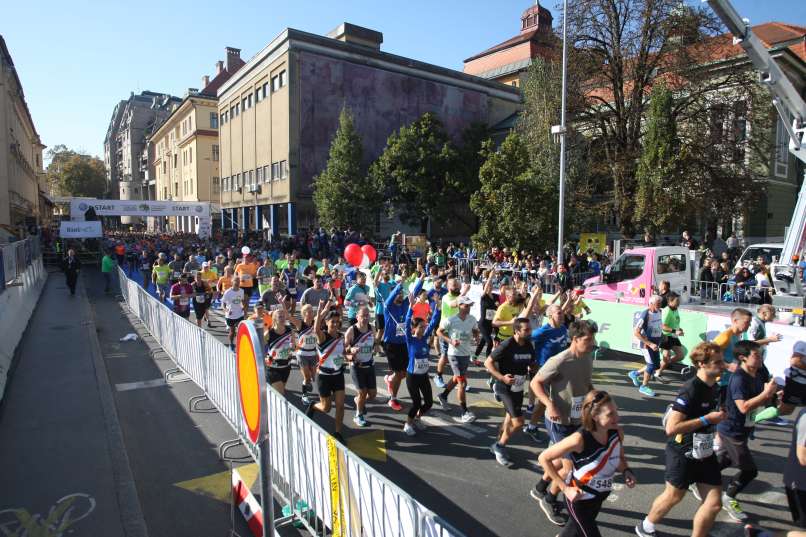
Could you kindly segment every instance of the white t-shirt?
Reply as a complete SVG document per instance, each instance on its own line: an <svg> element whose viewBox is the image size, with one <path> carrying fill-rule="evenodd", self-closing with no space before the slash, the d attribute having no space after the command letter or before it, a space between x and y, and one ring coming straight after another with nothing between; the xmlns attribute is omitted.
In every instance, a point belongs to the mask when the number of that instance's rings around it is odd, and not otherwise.
<svg viewBox="0 0 806 537"><path fill-rule="evenodd" d="M240 287L237 291L232 288L229 288L223 293L221 301L226 309L226 318L231 319L243 318L244 314L243 306L244 292Z"/></svg>
<svg viewBox="0 0 806 537"><path fill-rule="evenodd" d="M457 348L452 345L448 345L448 356L471 356L473 353L473 330L477 327L478 321L473 315L469 315L463 320L457 315L449 318L442 327L444 332L451 340L457 339L461 342Z"/></svg>

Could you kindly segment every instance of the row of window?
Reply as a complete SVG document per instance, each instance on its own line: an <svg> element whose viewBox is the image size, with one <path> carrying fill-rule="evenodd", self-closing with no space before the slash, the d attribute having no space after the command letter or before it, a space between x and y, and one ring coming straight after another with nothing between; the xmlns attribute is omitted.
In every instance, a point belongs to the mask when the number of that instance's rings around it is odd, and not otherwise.
<svg viewBox="0 0 806 537"><path fill-rule="evenodd" d="M287 85L287 70L283 70L271 78L270 82L265 83L254 91L241 98L240 102L235 102L228 110L224 110L221 115L221 119L222 125L225 124L233 118L238 117L240 113L252 108L254 104L258 103L266 99L269 93L278 91Z"/></svg>
<svg viewBox="0 0 806 537"><path fill-rule="evenodd" d="M221 182L223 192L233 191L241 187L257 185L263 183L267 183L271 181L277 181L287 179L289 174L287 160L282 160L266 166L236 174L230 177L224 177Z"/></svg>

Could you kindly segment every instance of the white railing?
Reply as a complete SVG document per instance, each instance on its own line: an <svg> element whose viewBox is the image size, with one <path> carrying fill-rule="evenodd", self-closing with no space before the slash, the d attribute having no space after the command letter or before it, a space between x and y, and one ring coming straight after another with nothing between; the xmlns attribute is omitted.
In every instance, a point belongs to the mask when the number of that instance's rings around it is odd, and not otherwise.
<svg viewBox="0 0 806 537"><path fill-rule="evenodd" d="M267 392L269 447L273 493L286 505L291 506L294 515L281 519L283 523L300 522L314 535L337 534L346 537L459 537L463 535L363 461L296 408L281 394L269 386ZM240 414L235 355L228 347L201 328L174 313L118 269L121 292L128 306L176 364L177 370L184 373L196 384L234 430L256 462L260 460L258 449L249 439Z"/></svg>

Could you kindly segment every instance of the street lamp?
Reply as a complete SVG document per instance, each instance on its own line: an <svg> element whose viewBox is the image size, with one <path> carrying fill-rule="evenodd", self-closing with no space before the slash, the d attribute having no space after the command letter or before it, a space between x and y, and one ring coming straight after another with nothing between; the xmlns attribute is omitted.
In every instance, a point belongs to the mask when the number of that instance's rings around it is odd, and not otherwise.
<svg viewBox="0 0 806 537"><path fill-rule="evenodd" d="M563 263L564 226L565 179L565 157L566 129L566 101L567 79L567 0L563 0L563 38L562 61L562 83L561 106L561 121L559 126L552 126L551 133L555 136L559 136L560 144L560 165L559 188L559 217L558 230L557 263Z"/></svg>

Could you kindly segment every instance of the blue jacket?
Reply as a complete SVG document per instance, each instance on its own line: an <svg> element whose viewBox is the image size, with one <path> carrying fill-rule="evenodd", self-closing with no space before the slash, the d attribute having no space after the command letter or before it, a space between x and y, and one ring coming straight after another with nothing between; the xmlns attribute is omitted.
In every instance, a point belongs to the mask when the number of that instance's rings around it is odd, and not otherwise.
<svg viewBox="0 0 806 537"><path fill-rule="evenodd" d="M407 372L411 374L415 374L415 361L418 359L428 359L430 351L430 347L428 343L431 334L439 323L441 315L441 310L437 309L433 314L424 334L420 337L415 337L409 328L413 312L412 308L408 308L406 315L405 322L406 330L405 337L408 355L408 361Z"/></svg>
<svg viewBox="0 0 806 537"><path fill-rule="evenodd" d="M397 304L393 301L402 290L403 282L401 281L392 290L386 298L384 305L384 325L383 342L402 345L406 343L405 335L397 335L397 326L399 325L403 327L405 333L408 327L405 321L405 316L409 306L408 297L405 297L401 304Z"/></svg>

